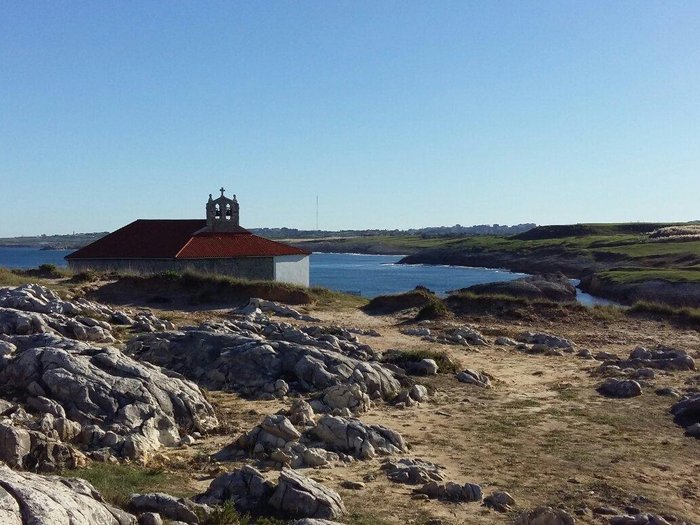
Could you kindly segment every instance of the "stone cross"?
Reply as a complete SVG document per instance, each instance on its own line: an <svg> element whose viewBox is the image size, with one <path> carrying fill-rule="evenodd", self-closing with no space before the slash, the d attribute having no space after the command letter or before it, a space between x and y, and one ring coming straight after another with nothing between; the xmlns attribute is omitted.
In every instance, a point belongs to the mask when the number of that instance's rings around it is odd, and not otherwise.
<svg viewBox="0 0 700 525"><path fill-rule="evenodd" d="M222 186L220 189L221 195L223 198L225 190Z"/></svg>

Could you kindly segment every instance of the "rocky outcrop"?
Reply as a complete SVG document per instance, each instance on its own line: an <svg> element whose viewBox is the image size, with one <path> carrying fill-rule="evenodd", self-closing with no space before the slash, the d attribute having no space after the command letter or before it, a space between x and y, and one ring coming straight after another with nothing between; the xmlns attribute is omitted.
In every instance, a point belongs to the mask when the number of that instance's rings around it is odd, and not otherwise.
<svg viewBox="0 0 700 525"><path fill-rule="evenodd" d="M175 377L148 363L138 363L115 348L96 348L70 339L49 337L49 341L58 342L55 346L33 346L45 342L46 336L11 337L17 349L0 371L0 385L24 396L24 401L32 409L58 416L59 426L54 429L58 432L70 432L74 425L63 420L63 416L81 426L80 439L90 448L110 447L117 455L142 459L161 446L179 445L181 439L179 428L202 432L213 429L218 423L212 408L196 385L180 378Z"/></svg>
<svg viewBox="0 0 700 525"><path fill-rule="evenodd" d="M571 349L574 347L574 343L567 339L559 336L541 332L524 332L518 335L517 340L520 342L533 345L541 345L545 347L557 349Z"/></svg>
<svg viewBox="0 0 700 525"><path fill-rule="evenodd" d="M370 347L329 335L316 337L283 323L258 322L243 319L183 331L141 335L128 342L127 352L139 361L145 361L174 370L208 388L217 389L233 389L246 395L273 397L276 390L275 383L283 378L292 392L317 392L339 384L356 384L371 398L392 398L400 392L401 385L393 373L380 363L372 360L374 353Z"/></svg>
<svg viewBox="0 0 700 525"><path fill-rule="evenodd" d="M217 460L227 460L249 456L268 461L278 468L289 467L294 469L325 466L335 462L371 458L377 455L388 455L406 450L406 445L400 434L393 430L380 425L366 425L358 420L332 416L322 416L316 424L314 412L309 405L298 403L287 415L300 423L301 431L295 427L291 420L283 414L276 414L268 416L258 425L213 456Z"/></svg>
<svg viewBox="0 0 700 525"><path fill-rule="evenodd" d="M99 342L114 342L115 338L111 335L111 328L107 323L98 321L94 319L82 316L74 319L59 313L48 314L24 311L0 307L0 334L17 335L23 335L41 333L55 333L80 340Z"/></svg>
<svg viewBox="0 0 700 525"><path fill-rule="evenodd" d="M451 482L443 483L432 481L419 488L413 490L414 494L422 494L426 496L430 499L436 499L445 501L462 502L477 502L482 500L483 495L481 487L479 485L471 483L462 484Z"/></svg>
<svg viewBox="0 0 700 525"><path fill-rule="evenodd" d="M432 481L439 482L446 481L442 471L444 467L418 459L408 458L402 458L395 461L386 461L381 468L385 471L388 478L393 482L413 485L422 484L426 484Z"/></svg>
<svg viewBox="0 0 700 525"><path fill-rule="evenodd" d="M530 299L546 299L559 302L572 302L576 300L576 289L571 283L568 278L561 274L546 274L542 275L533 275L509 281L480 284L459 290L459 292L468 292L483 295L505 295L513 297L520 297Z"/></svg>
<svg viewBox="0 0 700 525"><path fill-rule="evenodd" d="M543 506L521 514L514 520L514 525L575 525L575 519L567 512L561 509Z"/></svg>
<svg viewBox="0 0 700 525"><path fill-rule="evenodd" d="M300 475L292 470L286 469L281 472L277 486L268 503L286 517L332 519L337 518L345 513L345 507L339 495L334 491L310 479Z"/></svg>
<svg viewBox="0 0 700 525"><path fill-rule="evenodd" d="M184 498L177 498L165 493L150 493L146 494L132 494L128 500L127 507L130 511L138 515L151 512L156 513L165 518L188 523L199 523L198 510L203 515L206 511L206 507Z"/></svg>
<svg viewBox="0 0 700 525"><path fill-rule="evenodd" d="M357 414L365 412L369 410L371 406L371 402L369 397L363 390L360 384L340 384L329 387L323 391L319 399L311 404L317 412L322 412L345 411L350 414Z"/></svg>
<svg viewBox="0 0 700 525"><path fill-rule="evenodd" d="M509 512L515 504L515 500L508 492L502 491L497 491L484 498L484 503L487 507L495 510L499 512Z"/></svg>
<svg viewBox="0 0 700 525"><path fill-rule="evenodd" d="M247 466L216 478L205 493L195 498L196 502L206 504L221 504L231 500L239 512L250 512L267 514L271 512L285 518L335 519L345 513L345 507L339 495L334 491L289 469L282 470L276 485L266 480L261 473L252 467Z"/></svg>
<svg viewBox="0 0 700 525"><path fill-rule="evenodd" d="M695 370L695 361L688 353L683 350L663 346L659 345L655 350L649 350L643 347L636 347L630 354L628 359L621 359L614 355L610 354L599 354L595 357L600 357L604 362L604 366L612 365L624 369L654 369L670 371L676 371Z"/></svg>
<svg viewBox="0 0 700 525"><path fill-rule="evenodd" d="M334 451L350 454L359 459L369 459L379 455L386 455L404 452L408 449L403 438L398 432L382 425L367 425L356 419L351 419L326 415L321 418L318 423L309 433L322 443L324 448Z"/></svg>
<svg viewBox="0 0 700 525"><path fill-rule="evenodd" d="M231 500L239 512L246 513L261 511L268 501L274 490L274 484L266 480L260 472L251 466L246 465L240 469L219 476L212 481L206 492L194 498L196 502L202 504L219 505Z"/></svg>
<svg viewBox="0 0 700 525"><path fill-rule="evenodd" d="M83 341L110 343L115 341L111 323L130 326L136 331L145 331L149 332L175 328L172 323L159 319L149 311L140 311L133 317L124 312L116 311L105 305L80 298L69 301L61 299L57 294L48 288L35 284L28 284L14 288L0 288L0 334L15 335L24 335L45 333L59 335Z"/></svg>
<svg viewBox="0 0 700 525"><path fill-rule="evenodd" d="M38 475L25 472L15 472L0 463L0 523L11 525L33 524L40 525L136 525L136 517L105 503L101 496L91 484L81 479Z"/></svg>
<svg viewBox="0 0 700 525"><path fill-rule="evenodd" d="M297 310L286 305L272 301L251 297L247 305L237 310L237 312L246 315L259 313L270 313L282 317L287 317L307 321L317 321L319 320L301 313Z"/></svg>

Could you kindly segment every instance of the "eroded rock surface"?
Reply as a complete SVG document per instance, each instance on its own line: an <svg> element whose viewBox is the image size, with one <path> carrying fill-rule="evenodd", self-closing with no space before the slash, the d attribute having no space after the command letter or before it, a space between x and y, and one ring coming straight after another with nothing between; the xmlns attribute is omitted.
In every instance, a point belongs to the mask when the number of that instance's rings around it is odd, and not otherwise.
<svg viewBox="0 0 700 525"><path fill-rule="evenodd" d="M21 525L25 524L48 525L136 525L136 517L105 503L101 496L91 484L81 479L39 475L25 472L16 472L0 463L0 522L4 525Z"/></svg>
<svg viewBox="0 0 700 525"><path fill-rule="evenodd" d="M381 468L385 471L388 478L393 482L413 485L420 484L426 484L432 481L439 482L446 481L442 471L444 467L419 459L407 458L402 458L395 461L386 461Z"/></svg>
<svg viewBox="0 0 700 525"><path fill-rule="evenodd" d="M145 361L174 370L208 388L217 389L234 389L246 395L274 396L275 382L284 378L291 391L304 392L320 391L339 384L356 384L371 398L391 398L399 393L401 386L394 373L380 363L372 360L374 353L369 347L331 335L315 337L306 332L285 324L267 321L255 322L244 319L180 331L141 335L128 342L128 353L140 361Z"/></svg>
<svg viewBox="0 0 700 525"><path fill-rule="evenodd" d="M282 470L276 485L266 480L262 474L252 467L246 466L231 473L221 475L213 481L205 493L195 498L198 503L211 504L221 504L231 500L240 512L256 512L269 514L272 509L275 513L286 518L303 518L334 519L345 513L345 507L339 495L334 491L289 469Z"/></svg>
<svg viewBox="0 0 700 525"><path fill-rule="evenodd" d="M50 289L36 284L29 284L13 288L0 288L0 334L15 335L46 334L55 334L83 341L110 343L115 341L110 322L122 325L129 325L136 331L152 331L168 329L174 329L174 325L168 321L160 320L149 311L140 311L132 318L124 312L116 311L108 306L81 298L68 301L62 299Z"/></svg>
<svg viewBox="0 0 700 525"><path fill-rule="evenodd" d="M332 519L340 517L346 512L344 505L339 495L334 491L289 469L281 471L277 486L269 501L270 505L278 510L287 517Z"/></svg>
<svg viewBox="0 0 700 525"><path fill-rule="evenodd" d="M400 434L390 428L379 425L366 425L359 420L325 415L316 424L313 412L308 405L304 406L299 403L290 411L289 416L298 420L293 414L304 413L303 422L298 430L289 418L282 414L269 415L258 425L213 456L216 460L228 460L245 456L271 461L278 467L304 468L325 466L331 463L356 459L367 459L380 455L387 455L405 451L407 446Z"/></svg>
<svg viewBox="0 0 700 525"><path fill-rule="evenodd" d="M202 432L213 429L218 423L211 406L195 384L171 375L148 363L138 363L115 348L96 348L70 339L60 338L55 346L33 346L45 342L46 336L11 337L18 349L0 371L0 385L24 396L24 402L32 409L48 413L61 422L56 426L50 425L57 433L74 433L76 428L73 422L80 425L80 440L90 448L109 447L119 455L140 459L163 445L171 446L180 444L179 428ZM48 343L56 342L56 336L51 336Z"/></svg>

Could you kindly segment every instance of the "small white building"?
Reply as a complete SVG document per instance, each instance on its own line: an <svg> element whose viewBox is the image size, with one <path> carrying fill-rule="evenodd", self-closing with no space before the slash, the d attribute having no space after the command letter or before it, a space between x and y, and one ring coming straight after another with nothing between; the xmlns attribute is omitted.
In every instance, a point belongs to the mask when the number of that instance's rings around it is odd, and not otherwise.
<svg viewBox="0 0 700 525"><path fill-rule="evenodd" d="M94 242L66 256L70 268L77 270L135 271L141 273L154 273L191 270L212 273L218 273L244 279L257 280L271 280L309 286L309 252L289 245L254 235L239 225L239 205L235 195L230 199L224 196L225 189L221 188L221 196L214 200L210 194L206 207L206 219L160 220L137 220Z"/></svg>

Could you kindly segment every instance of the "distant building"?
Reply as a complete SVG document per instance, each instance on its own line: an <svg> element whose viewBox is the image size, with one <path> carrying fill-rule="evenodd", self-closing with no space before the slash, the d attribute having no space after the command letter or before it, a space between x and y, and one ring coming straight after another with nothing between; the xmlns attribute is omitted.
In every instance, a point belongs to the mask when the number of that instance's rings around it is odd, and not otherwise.
<svg viewBox="0 0 700 525"><path fill-rule="evenodd" d="M216 273L247 279L279 281L309 286L309 252L295 247L254 235L239 225L239 205L235 195L230 199L224 196L225 189L221 188L221 196L214 200L210 194L206 207L206 219L178 220L137 220L94 242L66 256L70 268L81 271L87 269L102 270L133 271L141 273L157 273L172 270L180 272L188 270Z"/></svg>

